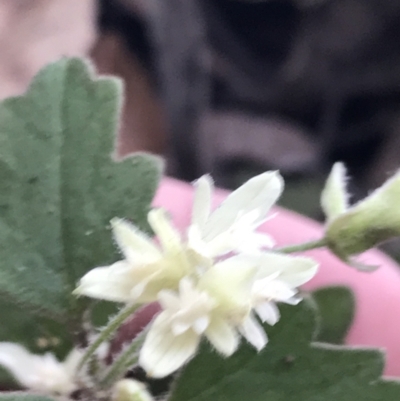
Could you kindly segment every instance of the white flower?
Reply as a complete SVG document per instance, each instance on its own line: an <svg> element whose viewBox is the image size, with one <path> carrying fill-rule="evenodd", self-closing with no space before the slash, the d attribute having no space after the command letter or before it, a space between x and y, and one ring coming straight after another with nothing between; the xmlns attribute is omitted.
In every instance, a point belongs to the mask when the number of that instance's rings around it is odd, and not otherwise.
<svg viewBox="0 0 400 401"><path fill-rule="evenodd" d="M252 305L262 321L267 323L273 326L279 319L280 315L276 303L282 302L294 305L298 303L301 299L297 294L297 288L307 282L314 277L318 269L318 264L312 259L305 257L292 256L270 252L266 252L262 254L253 256L255 262L259 267L252 290Z"/></svg>
<svg viewBox="0 0 400 401"><path fill-rule="evenodd" d="M181 280L178 294L171 291L161 291L158 297L163 309L153 322L140 354L139 362L151 377L163 377L175 371L194 356L199 345L202 334L208 339L215 349L225 356L230 356L235 352L239 344L239 333L243 335L253 346L259 350L267 344L267 337L263 329L251 313L251 293L255 278L256 270L252 262L248 264L239 263L235 256L219 263L207 270L199 280L196 286L188 277Z"/></svg>
<svg viewBox="0 0 400 401"><path fill-rule="evenodd" d="M272 325L279 321L279 311L275 302L297 304L301 299L297 295L297 287L308 281L316 274L318 266L316 262L308 258L266 252L249 255L240 254L226 259L216 264L203 273L196 282L186 277L181 280L178 293L171 291L160 291L159 300L163 310L153 322L142 349L139 362L149 375L155 377L163 377L175 371L195 355L203 334L216 349L225 356L230 356L235 352L239 344L238 332L249 341L257 350L261 350L267 343L267 337L263 329L251 312L253 308L262 320Z"/></svg>
<svg viewBox="0 0 400 401"><path fill-rule="evenodd" d="M179 234L170 223L163 210L159 209L150 211L148 218L151 226L157 236L160 243L160 247L144 233L139 230L132 224L120 219L115 219L111 222L115 239L125 259L110 266L96 268L88 272L81 280L75 293L101 299L119 302L151 302L156 300L159 291L166 288L176 289L181 278L191 273L194 267L186 248L182 242Z"/></svg>
<svg viewBox="0 0 400 401"><path fill-rule="evenodd" d="M147 390L144 384L136 380L130 379L123 379L116 383L112 397L112 401L153 401L153 398Z"/></svg>
<svg viewBox="0 0 400 401"><path fill-rule="evenodd" d="M178 369L195 355L202 336L206 337L218 352L227 357L235 352L242 336L259 351L267 344L267 336L254 314L258 314L262 321L274 324L279 320L279 312L275 302L298 303L297 287L313 277L317 269L316 263L310 259L277 254L263 249L272 246L272 240L266 235L255 231L259 225L266 220L268 212L281 193L283 186L282 178L275 172L268 172L253 178L229 195L219 208L211 212L212 182L210 176L203 176L195 184L196 188L191 222L184 237L180 236L168 220L162 210L154 210L149 213L149 222L159 240L159 245L131 224L117 219L112 221L115 239L125 259L110 266L95 268L82 278L76 293L112 301L145 303L159 300L163 310L153 321L140 353L139 362L151 377L163 377Z"/></svg>
<svg viewBox="0 0 400 401"><path fill-rule="evenodd" d="M7 342L0 342L0 364L9 371L22 386L34 391L50 394L68 395L77 388L75 381L75 375L80 359L82 356L82 352L75 349L69 354L64 362L58 361L52 353L47 353L43 355L38 355L32 354L25 348L19 344Z"/></svg>
<svg viewBox="0 0 400 401"><path fill-rule="evenodd" d="M213 184L211 177L206 174L194 183L196 189L194 199L191 224L188 229L188 246L201 255L208 257L217 257L233 252L253 252L266 247L271 247L273 243L270 237L265 234L255 232L256 228L264 222L270 209L279 197L283 189L283 180L278 172L266 172L251 179L229 195L215 211L211 212Z"/></svg>
<svg viewBox="0 0 400 401"><path fill-rule="evenodd" d="M110 266L98 267L87 273L81 280L75 293L101 299L127 303L134 302L143 303L155 301L159 292L164 289L176 290L181 279L208 269L215 263L215 258L225 255L231 252L257 251L266 246L273 245L269 236L254 231L266 218L267 213L282 191L283 181L279 174L274 171L260 175L250 180L228 196L221 206L211 213L211 203L212 181L207 175L198 180L194 203L191 223L187 231L187 243L171 224L162 210L153 210L149 212L148 220L158 239L161 247L132 224L120 219L115 219L111 222L115 239L125 259Z"/></svg>

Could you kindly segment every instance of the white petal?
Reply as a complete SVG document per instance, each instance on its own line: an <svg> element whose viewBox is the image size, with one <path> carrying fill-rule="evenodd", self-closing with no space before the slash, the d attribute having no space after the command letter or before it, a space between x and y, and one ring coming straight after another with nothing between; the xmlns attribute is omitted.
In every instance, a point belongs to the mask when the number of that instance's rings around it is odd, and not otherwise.
<svg viewBox="0 0 400 401"><path fill-rule="evenodd" d="M280 301L290 305L296 305L300 303L303 299L300 295L297 294L290 298L285 299L287 300L282 301Z"/></svg>
<svg viewBox="0 0 400 401"><path fill-rule="evenodd" d="M172 323L171 328L171 330L174 336L182 335L184 333L191 327L190 323L179 321L177 322Z"/></svg>
<svg viewBox="0 0 400 401"><path fill-rule="evenodd" d="M275 303L271 302L264 302L255 307L255 310L260 318L263 322L267 322L269 325L273 325L277 323L278 322L280 317L280 313L278 308Z"/></svg>
<svg viewBox="0 0 400 401"><path fill-rule="evenodd" d="M239 329L241 333L247 340L251 344L259 351L266 345L268 341L267 336L263 328L257 321L253 316L249 315L243 322Z"/></svg>
<svg viewBox="0 0 400 401"><path fill-rule="evenodd" d="M10 371L19 383L31 390L46 393L67 395L77 387L73 381L73 376L66 368L64 364L59 362L53 354L49 353L42 355L36 355L32 354L21 345L12 343L2 342L0 345L0 364Z"/></svg>
<svg viewBox="0 0 400 401"><path fill-rule="evenodd" d="M140 353L139 363L144 369L150 377L161 378L169 375L181 367L193 357L199 345L200 336L191 330L189 330L179 336L174 336L162 313L155 320L149 332L146 337L145 341Z"/></svg>
<svg viewBox="0 0 400 401"><path fill-rule="evenodd" d="M195 292L195 287L192 279L188 277L185 277L180 280L179 285L179 291L183 300L188 300L189 302L192 296L194 290Z"/></svg>
<svg viewBox="0 0 400 401"><path fill-rule="evenodd" d="M130 299L142 302L147 302L142 300L144 299L142 298L147 298L148 294L145 294L145 297L142 297L146 289L146 288L153 278L157 276L159 274L155 273L150 275L146 278L142 278L140 281L136 281L134 285L132 287L129 294L130 295Z"/></svg>
<svg viewBox="0 0 400 401"><path fill-rule="evenodd" d="M195 188L194 200L193 204L191 224L199 227L200 231L203 229L209 217L211 209L211 199L213 188L213 182L212 178L208 175L204 175L192 184Z"/></svg>
<svg viewBox="0 0 400 401"><path fill-rule="evenodd" d="M346 211L348 207L348 195L346 187L346 171L345 166L341 163L335 163L323 189L321 196L321 206L326 216L328 221L332 221L336 217Z"/></svg>
<svg viewBox="0 0 400 401"><path fill-rule="evenodd" d="M149 223L154 231L160 242L163 249L167 251L175 252L181 250L181 238L179 233L173 226L167 216L165 211L161 209L154 209L149 212L148 219Z"/></svg>
<svg viewBox="0 0 400 401"><path fill-rule="evenodd" d="M241 307L247 304L250 299L251 292L255 279L257 268L252 257L247 258L245 255L237 255L216 264L203 274L198 284L199 288L208 292L217 302L219 308Z"/></svg>
<svg viewBox="0 0 400 401"><path fill-rule="evenodd" d="M73 348L66 358L63 363L64 368L67 374L72 378L74 377L74 376L77 372L77 368L84 353L84 351L80 349L74 348Z"/></svg>
<svg viewBox="0 0 400 401"><path fill-rule="evenodd" d="M210 320L209 316L204 316L199 318L194 322L193 329L197 334L203 334L209 325L210 321Z"/></svg>
<svg viewBox="0 0 400 401"><path fill-rule="evenodd" d="M280 272L279 279L294 288L299 286L307 282L314 277L318 270L318 263L314 260L310 258L280 254L272 252L264 252L260 257L260 268L257 277L260 278L264 278L276 273L276 272Z"/></svg>
<svg viewBox="0 0 400 401"><path fill-rule="evenodd" d="M197 253L206 257L210 256L209 255L209 251L208 248L203 240L200 230L199 226L195 225L192 225L188 227L187 232L187 247L193 250Z"/></svg>
<svg viewBox="0 0 400 401"><path fill-rule="evenodd" d="M158 299L163 309L179 309L180 305L180 301L179 298L174 291L168 290L161 290L158 295Z"/></svg>
<svg viewBox="0 0 400 401"><path fill-rule="evenodd" d="M147 391L146 387L143 383L133 379L122 379L115 384L111 400L116 401L155 401L151 394Z"/></svg>
<svg viewBox="0 0 400 401"><path fill-rule="evenodd" d="M256 210L258 213L258 218L254 223L255 227L264 221L269 210L279 197L283 189L283 180L278 172L266 172L251 179L229 195L221 205L211 215L204 229L204 238L208 241L212 239L222 232L233 225L239 215L245 215Z"/></svg>
<svg viewBox="0 0 400 401"><path fill-rule="evenodd" d="M20 384L26 387L30 387L31 383L30 376L36 374L37 365L35 355L33 355L21 345L14 343L4 342L0 342L0 364L10 372Z"/></svg>
<svg viewBox="0 0 400 401"><path fill-rule="evenodd" d="M144 263L150 263L154 262L161 257L160 252L149 237L132 224L125 220L116 218L111 220L114 237L119 247L123 253L126 259L130 260L133 263L138 263L138 261Z"/></svg>
<svg viewBox="0 0 400 401"><path fill-rule="evenodd" d="M236 250L237 246L237 241L235 237L233 237L233 233L230 231L224 231L216 236L208 242L202 242L204 243L203 247L207 250L202 253L211 258L217 258L218 256L222 256L232 252Z"/></svg>
<svg viewBox="0 0 400 401"><path fill-rule="evenodd" d="M262 249L267 248L271 248L275 245L275 241L268 235L263 233L253 232L244 232L243 237L239 239L238 243L237 250L242 253L249 253L249 254L257 252Z"/></svg>
<svg viewBox="0 0 400 401"><path fill-rule="evenodd" d="M78 288L73 292L78 295L85 295L94 298L118 302L129 302L132 298L131 291L135 283L132 282L131 268L125 261L120 261L110 266L104 267L99 267L91 270L81 279Z"/></svg>
<svg viewBox="0 0 400 401"><path fill-rule="evenodd" d="M248 214L237 218L233 225L207 242L206 243L210 257L216 257L224 255L231 252L240 253L247 253L249 254L257 252L264 248L273 248L274 242L271 237L264 233L255 232L256 227L254 224L258 217L259 213L256 209L255 211L247 213Z"/></svg>
<svg viewBox="0 0 400 401"><path fill-rule="evenodd" d="M258 269L260 259L258 254L250 255L241 254L233 256L215 264L210 270L205 273L205 276L209 274L210 276L214 275L227 278L231 278L235 281L242 282L246 278L250 278L254 276Z"/></svg>
<svg viewBox="0 0 400 401"><path fill-rule="evenodd" d="M239 344L239 337L235 329L223 319L212 319L208 327L205 332L206 336L215 349L225 356L229 356L233 354L237 349Z"/></svg>
<svg viewBox="0 0 400 401"><path fill-rule="evenodd" d="M292 266L288 267L282 271L279 277L280 280L285 282L288 285L292 287L298 287L311 280L316 274L318 270L319 264L314 260L309 258L301 257L297 257Z"/></svg>
<svg viewBox="0 0 400 401"><path fill-rule="evenodd" d="M259 232L254 232L252 235L252 240L256 242L259 248L271 248L276 245L275 244L275 240L269 235L265 233Z"/></svg>
<svg viewBox="0 0 400 401"><path fill-rule="evenodd" d="M257 302L257 300L266 301L273 300L271 301L285 302L293 304L292 300L295 296L297 294L297 290L294 289L285 282L280 280L280 278L272 280L268 277L264 279L258 280L254 283L252 291L253 293L254 301Z"/></svg>

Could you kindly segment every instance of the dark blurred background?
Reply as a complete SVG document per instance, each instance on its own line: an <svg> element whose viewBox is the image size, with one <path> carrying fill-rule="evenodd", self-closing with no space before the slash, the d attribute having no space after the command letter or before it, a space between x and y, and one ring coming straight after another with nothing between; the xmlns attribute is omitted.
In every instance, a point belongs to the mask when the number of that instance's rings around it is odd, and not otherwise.
<svg viewBox="0 0 400 401"><path fill-rule="evenodd" d="M351 190L355 200L380 184L400 166L400 2L375 0L101 0L0 0L0 84L14 79L17 85L1 92L1 96L18 93L41 65L64 54L90 55L100 71L121 76L126 81L126 95L119 147L121 154L136 150L146 150L167 156L169 174L189 181L206 172L211 172L219 186L233 189L249 176L267 169L280 169L287 181L287 190L281 204L318 218L320 214L318 199L320 189L333 162L343 160L349 168Z"/></svg>
<svg viewBox="0 0 400 401"><path fill-rule="evenodd" d="M103 35L112 33L120 36L127 51L134 55L150 78L151 84L166 113L166 147L171 175L187 180L193 180L202 173L211 171L219 185L230 188L237 186L248 175L264 169L280 169L289 182L289 193L283 201L294 208L299 201L304 204L297 209L318 217L317 194L332 163L338 159L345 162L352 177L352 189L355 199L383 182L400 165L400 2L371 0L269 0L264 1L214 0L172 0L141 2L130 0L102 0L100 12L100 25Z"/></svg>

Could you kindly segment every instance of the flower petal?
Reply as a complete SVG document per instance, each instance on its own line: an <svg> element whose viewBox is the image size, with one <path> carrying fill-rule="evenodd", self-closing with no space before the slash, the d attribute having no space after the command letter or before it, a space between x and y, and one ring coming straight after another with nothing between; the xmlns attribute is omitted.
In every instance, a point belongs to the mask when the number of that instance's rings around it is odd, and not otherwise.
<svg viewBox="0 0 400 401"><path fill-rule="evenodd" d="M77 372L77 369L81 359L85 352L81 349L73 348L66 358L62 364L63 364L65 372L69 375L68 376L72 379ZM100 351L101 349L103 347L100 347Z"/></svg>
<svg viewBox="0 0 400 401"><path fill-rule="evenodd" d="M90 270L80 281L79 286L75 289L74 294L79 295L85 295L92 298L101 299L118 302L129 302L132 298L131 291L135 284L132 280L131 273L131 268L125 261L120 261L110 266L104 267L100 267Z"/></svg>
<svg viewBox="0 0 400 401"><path fill-rule="evenodd" d="M249 301L252 288L257 270L254 260L258 260L251 256L241 255L237 255L216 264L203 274L198 285L200 289L207 291L217 302L219 309L227 311L236 308L245 308Z"/></svg>
<svg viewBox="0 0 400 401"><path fill-rule="evenodd" d="M10 372L20 384L26 387L31 387L31 383L30 376L36 374L37 363L35 356L31 354L28 350L19 344L7 342L0 342L0 364Z"/></svg>
<svg viewBox="0 0 400 401"><path fill-rule="evenodd" d="M280 315L279 309L278 308L274 302L264 302L255 307L255 310L258 315L263 322L267 322L271 326L275 324L279 321Z"/></svg>
<svg viewBox="0 0 400 401"><path fill-rule="evenodd" d="M190 323L186 322L179 321L171 324L171 331L175 337L181 335L191 328L191 327ZM195 332L198 334L200 333Z"/></svg>
<svg viewBox="0 0 400 401"><path fill-rule="evenodd" d="M152 263L161 257L160 252L149 237L132 224L125 220L117 218L111 220L114 237L125 258L134 263L138 263L139 260L142 263Z"/></svg>
<svg viewBox="0 0 400 401"><path fill-rule="evenodd" d="M254 316L249 315L243 322L239 327L241 333L247 340L251 344L259 351L267 344L268 340L267 336L262 326L258 322Z"/></svg>
<svg viewBox="0 0 400 401"><path fill-rule="evenodd" d="M346 187L346 171L345 166L339 162L334 164L321 195L321 206L326 216L328 221L332 221L334 218L343 213L348 209L348 200L349 196Z"/></svg>
<svg viewBox="0 0 400 401"><path fill-rule="evenodd" d="M229 195L221 205L211 215L204 229L204 237L206 241L211 240L224 231L231 227L240 215L246 215L256 210L258 212L257 217L254 222L254 227L260 224L264 221L269 210L279 197L283 189L283 180L278 172L266 172L251 179Z"/></svg>
<svg viewBox="0 0 400 401"><path fill-rule="evenodd" d="M198 334L203 334L209 325L210 321L210 320L209 316L202 316L195 321L193 325L193 330Z"/></svg>
<svg viewBox="0 0 400 401"><path fill-rule="evenodd" d="M302 299L295 296L297 295L297 289L294 289L285 282L279 279L270 279L270 277L266 277L266 278L258 280L254 283L252 291L253 295L253 302L259 303L261 299L261 303L271 300L273 301L284 302L291 304L296 304Z"/></svg>
<svg viewBox="0 0 400 401"><path fill-rule="evenodd" d="M150 224L160 242L162 247L165 251L175 252L181 250L181 238L179 233L173 226L170 221L167 217L166 212L162 209L154 209L149 212L148 217L149 224Z"/></svg>
<svg viewBox="0 0 400 401"><path fill-rule="evenodd" d="M192 225L198 226L201 231L203 229L209 217L211 209L211 199L213 188L213 182L212 178L208 175L204 175L193 183L195 190L192 212L191 226Z"/></svg>
<svg viewBox="0 0 400 401"><path fill-rule="evenodd" d="M174 291L168 290L161 290L158 294L158 300L161 305L163 309L179 309L180 305L180 301L179 298Z"/></svg>
<svg viewBox="0 0 400 401"><path fill-rule="evenodd" d="M0 343L0 364L12 373L16 380L22 385L31 390L44 393L57 394L62 394L66 395L73 391L76 387L73 378L65 368L64 364L60 363L53 354L49 353L42 355L36 355L32 354L22 346L18 344L6 342Z"/></svg>
<svg viewBox="0 0 400 401"><path fill-rule="evenodd" d="M146 337L145 341L140 353L139 363L144 369L150 377L159 378L167 376L177 370L187 362L194 356L199 344L200 336L193 331L189 330L180 335L174 336L167 321L162 312L155 320L149 332Z"/></svg>
<svg viewBox="0 0 400 401"><path fill-rule="evenodd" d="M279 279L293 288L297 287L309 281L317 273L318 267L318 263L314 260L310 258L280 254L272 252L265 252L260 256L260 269L257 278L264 278L276 273L276 272L280 272Z"/></svg>
<svg viewBox="0 0 400 401"><path fill-rule="evenodd" d="M216 319L212 319L208 327L205 332L206 336L212 345L222 354L226 356L230 356L237 350L239 343L239 337L235 329L223 319Z"/></svg>
<svg viewBox="0 0 400 401"><path fill-rule="evenodd" d="M271 248L276 244L272 237L267 234L258 232L249 232L251 233L244 234L237 248L239 252L244 253L255 253L262 249L267 248Z"/></svg>
<svg viewBox="0 0 400 401"><path fill-rule="evenodd" d="M201 242L202 248L197 244L197 249L193 246L193 242L192 240L190 246L201 254L206 257L212 258L216 258L223 255L236 251L237 245L234 237L233 236L232 232L228 230L221 233L216 236L211 240L207 242L203 241Z"/></svg>
<svg viewBox="0 0 400 401"><path fill-rule="evenodd" d="M148 391L143 383L133 379L122 379L115 384L111 400L116 401L154 401L154 399Z"/></svg>

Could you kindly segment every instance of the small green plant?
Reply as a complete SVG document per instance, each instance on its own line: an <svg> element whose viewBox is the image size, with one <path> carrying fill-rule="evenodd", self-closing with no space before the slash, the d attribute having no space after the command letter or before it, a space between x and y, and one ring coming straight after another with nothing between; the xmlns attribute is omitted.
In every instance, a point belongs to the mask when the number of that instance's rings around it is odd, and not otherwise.
<svg viewBox="0 0 400 401"><path fill-rule="evenodd" d="M278 172L266 172L251 179L229 195L217 209L212 208L213 181L210 176L200 177L194 184L194 196L191 220L182 232L173 226L165 210L150 207L162 173L162 163L159 158L145 154L135 154L122 160L113 160L111 156L121 105L121 89L118 79L96 77L84 60L64 59L48 66L39 73L24 96L4 100L0 106L0 284L2 326L0 330L0 383L9 388L25 387L25 391L1 393L0 401L49 401L59 398L75 400L151 401L155 397L173 401L231 400L308 401L392 400L400 399L400 383L382 379L384 359L380 351L341 346L353 316L354 302L351 292L342 287L322 289L306 295L297 289L318 272L318 262L297 253L311 249L325 247L358 270L371 270L376 267L360 264L354 256L400 233L397 204L400 194L400 179L398 174L359 204L348 207L344 166L335 164L320 200L327 217L324 236L307 243L275 249L273 239L257 230L283 191L283 180ZM121 341L121 332L151 309L144 325Z"/></svg>

